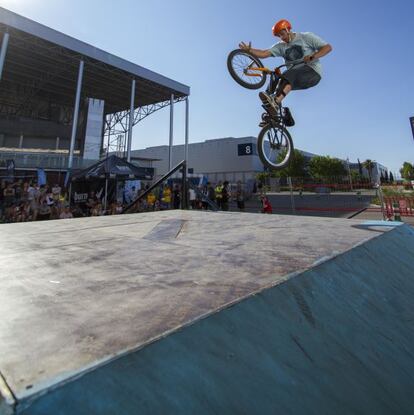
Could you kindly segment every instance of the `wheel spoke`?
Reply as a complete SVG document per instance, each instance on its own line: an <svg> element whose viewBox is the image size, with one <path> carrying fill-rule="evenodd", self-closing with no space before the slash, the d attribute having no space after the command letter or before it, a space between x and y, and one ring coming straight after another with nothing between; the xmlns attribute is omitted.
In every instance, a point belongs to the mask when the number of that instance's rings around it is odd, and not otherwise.
<svg viewBox="0 0 414 415"><path fill-rule="evenodd" d="M232 61L232 65L233 69L239 78L245 82L251 85L259 84L262 80L262 76L254 77L248 76L243 72L248 68L254 72L254 67L258 67L257 66L256 62L247 55L239 54L240 55L235 55Z"/></svg>
<svg viewBox="0 0 414 415"><path fill-rule="evenodd" d="M263 162L269 166L273 168L280 168L284 167L287 163L291 155L292 150L290 142L286 134L282 128L278 126L269 126L267 131L264 134L260 144L261 148L261 153L264 158ZM284 154L281 158L280 154Z"/></svg>

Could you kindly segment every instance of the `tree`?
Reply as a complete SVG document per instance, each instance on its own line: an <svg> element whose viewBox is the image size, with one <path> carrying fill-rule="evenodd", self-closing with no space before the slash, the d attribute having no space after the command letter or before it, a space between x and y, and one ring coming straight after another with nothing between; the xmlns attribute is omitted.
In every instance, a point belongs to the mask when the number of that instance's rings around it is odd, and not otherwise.
<svg viewBox="0 0 414 415"><path fill-rule="evenodd" d="M266 184L270 175L269 174L268 172L260 172L256 174L256 179L259 183Z"/></svg>
<svg viewBox="0 0 414 415"><path fill-rule="evenodd" d="M408 162L404 162L402 168L400 169L400 173L403 178L407 180L413 180L414 178L414 165Z"/></svg>
<svg viewBox="0 0 414 415"><path fill-rule="evenodd" d="M332 158L329 156L316 156L311 159L309 163L309 171L312 177L317 179L328 178L332 179L333 178L341 176L346 176L347 172L345 167L343 161L336 158Z"/></svg>
<svg viewBox="0 0 414 415"><path fill-rule="evenodd" d="M372 172L375 166L375 162L369 159L366 159L362 164L364 168L368 171L369 181L372 182Z"/></svg>
<svg viewBox="0 0 414 415"><path fill-rule="evenodd" d="M295 149L292 157L290 160L289 165L285 168L281 170L275 171L271 176L280 177L290 177L301 178L307 176L306 165L306 159L300 151ZM278 154L277 162L283 161L287 151L283 151Z"/></svg>
<svg viewBox="0 0 414 415"><path fill-rule="evenodd" d="M351 170L351 178L353 183L356 184L360 184L362 181L362 177L359 172L355 170Z"/></svg>

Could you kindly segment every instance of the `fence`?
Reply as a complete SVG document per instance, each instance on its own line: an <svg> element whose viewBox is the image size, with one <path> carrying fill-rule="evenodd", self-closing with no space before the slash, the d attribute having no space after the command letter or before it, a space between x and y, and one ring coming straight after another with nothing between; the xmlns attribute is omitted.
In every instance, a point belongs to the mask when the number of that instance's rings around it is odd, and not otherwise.
<svg viewBox="0 0 414 415"><path fill-rule="evenodd" d="M387 218L392 218L396 216L414 216L414 197L395 196L393 197L384 197L384 208L385 214Z"/></svg>

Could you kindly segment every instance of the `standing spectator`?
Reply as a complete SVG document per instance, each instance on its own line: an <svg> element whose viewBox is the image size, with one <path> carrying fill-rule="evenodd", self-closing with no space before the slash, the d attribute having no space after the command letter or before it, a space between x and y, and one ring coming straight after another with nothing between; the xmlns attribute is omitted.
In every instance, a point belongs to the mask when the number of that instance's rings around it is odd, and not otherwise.
<svg viewBox="0 0 414 415"><path fill-rule="evenodd" d="M28 201L30 205L31 219L35 221L37 219L39 208L40 189L37 183L35 184L30 184L28 190Z"/></svg>
<svg viewBox="0 0 414 415"><path fill-rule="evenodd" d="M154 210L155 208L156 197L154 193L152 191L147 194L147 203L148 207L150 210Z"/></svg>
<svg viewBox="0 0 414 415"><path fill-rule="evenodd" d="M223 211L228 211L229 209L229 200L230 196L229 191L229 182L227 181L226 180L223 184L221 195L221 207Z"/></svg>
<svg viewBox="0 0 414 415"><path fill-rule="evenodd" d="M223 186L222 181L219 181L216 187L215 188L215 197L216 203L219 209L223 208L222 207L222 196Z"/></svg>
<svg viewBox="0 0 414 415"><path fill-rule="evenodd" d="M15 194L15 202L19 204L22 198L23 189L22 188L22 181L20 178L17 183L14 184Z"/></svg>
<svg viewBox="0 0 414 415"><path fill-rule="evenodd" d="M173 194L173 209L179 209L180 207L181 200L180 189L177 183L174 187Z"/></svg>
<svg viewBox="0 0 414 415"><path fill-rule="evenodd" d="M56 205L59 200L61 193L62 188L58 185L60 184L55 184L52 188L52 197Z"/></svg>
<svg viewBox="0 0 414 415"><path fill-rule="evenodd" d="M189 198L191 209L196 209L196 194L193 188L190 187L189 190Z"/></svg>
<svg viewBox="0 0 414 415"><path fill-rule="evenodd" d="M6 187L3 192L4 205L6 220L11 222L14 215L13 208L15 201L15 190L11 183L8 183Z"/></svg>
<svg viewBox="0 0 414 415"><path fill-rule="evenodd" d="M4 181L1 181L0 190L0 221L2 220L4 213L4 190L6 189L6 185Z"/></svg>
<svg viewBox="0 0 414 415"><path fill-rule="evenodd" d="M21 200L24 202L28 201L28 191L30 184L29 182L25 182L24 184L23 182L23 186Z"/></svg>
<svg viewBox="0 0 414 415"><path fill-rule="evenodd" d="M272 214L272 206L267 196L265 195L260 196L260 197L262 204L262 213L265 213Z"/></svg>
<svg viewBox="0 0 414 415"><path fill-rule="evenodd" d="M171 204L171 199L172 193L170 187L166 184L163 191L163 195L161 200L163 209L169 209Z"/></svg>
<svg viewBox="0 0 414 415"><path fill-rule="evenodd" d="M207 197L210 201L215 202L216 198L215 197L215 191L211 183L209 181L207 184Z"/></svg>
<svg viewBox="0 0 414 415"><path fill-rule="evenodd" d="M237 183L236 190L236 196L237 206L240 211L244 211L245 207L245 193L241 182L240 179Z"/></svg>
<svg viewBox="0 0 414 415"><path fill-rule="evenodd" d="M22 202L21 209L22 221L30 221L32 220L32 216L31 207L29 201Z"/></svg>

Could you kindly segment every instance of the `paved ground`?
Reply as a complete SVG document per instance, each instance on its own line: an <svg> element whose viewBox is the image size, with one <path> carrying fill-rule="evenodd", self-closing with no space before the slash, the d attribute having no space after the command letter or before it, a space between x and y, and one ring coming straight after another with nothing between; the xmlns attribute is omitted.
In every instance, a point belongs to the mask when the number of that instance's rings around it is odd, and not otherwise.
<svg viewBox="0 0 414 415"><path fill-rule="evenodd" d="M267 195L272 205L273 213L277 214L328 217L346 218L369 206L376 193L371 192L367 192L361 195L358 195L354 193L338 192L330 194L318 194L305 192L301 195L297 192L292 195L288 192L282 192L280 193L268 193ZM251 199L246 202L246 207L245 211L252 213L260 212L261 206L258 196L253 195ZM234 202L230 204L230 210L237 211L237 207Z"/></svg>
<svg viewBox="0 0 414 415"><path fill-rule="evenodd" d="M360 195L348 192L337 192L330 194L324 194L318 195L314 193L304 193L300 196L297 192L293 194L293 199L290 193L267 193L273 208L273 213L285 215L308 216L340 218L352 218L364 220L383 220L383 216L380 209L380 206L371 204L371 200L375 197L375 191L370 191ZM261 205L258 196L254 196L246 202L246 207L245 211L251 213L260 213L261 209ZM414 226L414 217L402 216L401 221ZM230 211L238 211L236 203L232 202L230 206ZM292 206L296 207L293 210Z"/></svg>
<svg viewBox="0 0 414 415"><path fill-rule="evenodd" d="M368 208L359 213L354 216L353 215L353 219L368 220L383 220L383 216L380 210L380 207L376 205L370 205ZM414 216L402 216L401 219L402 222L414 226Z"/></svg>

